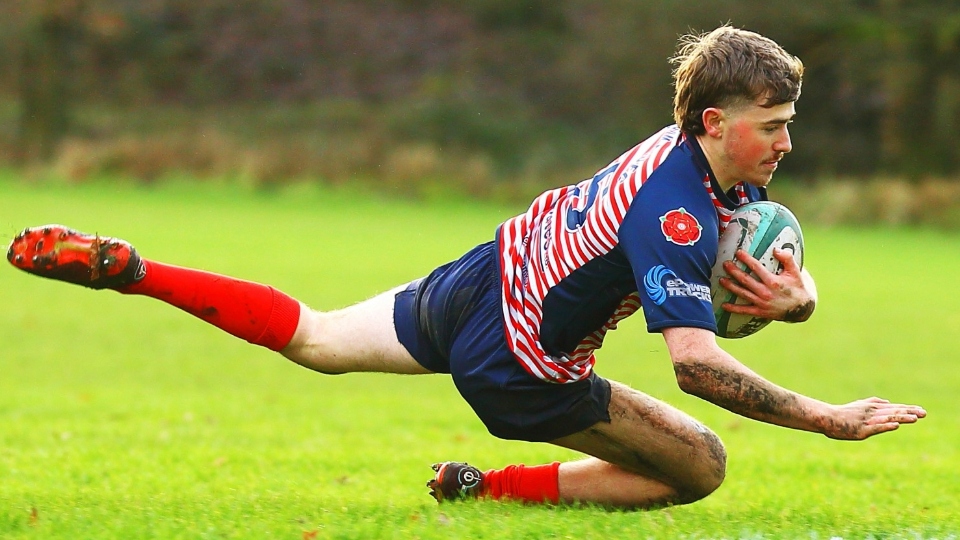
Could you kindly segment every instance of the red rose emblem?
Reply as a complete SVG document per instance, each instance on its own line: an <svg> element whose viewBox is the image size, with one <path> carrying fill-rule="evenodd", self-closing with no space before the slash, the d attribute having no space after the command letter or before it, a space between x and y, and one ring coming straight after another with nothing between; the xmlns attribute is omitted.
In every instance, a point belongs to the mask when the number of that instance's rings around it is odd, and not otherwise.
<svg viewBox="0 0 960 540"><path fill-rule="evenodd" d="M700 239L702 228L696 218L691 214L687 213L683 207L668 212L660 217L661 225L661 229L667 241L683 246L689 246L693 245Z"/></svg>

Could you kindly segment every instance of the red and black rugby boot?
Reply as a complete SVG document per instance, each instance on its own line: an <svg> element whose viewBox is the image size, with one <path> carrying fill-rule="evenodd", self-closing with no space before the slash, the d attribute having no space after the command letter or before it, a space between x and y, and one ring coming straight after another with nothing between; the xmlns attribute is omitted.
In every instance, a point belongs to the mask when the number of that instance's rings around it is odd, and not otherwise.
<svg viewBox="0 0 960 540"><path fill-rule="evenodd" d="M7 258L10 263L23 271L43 277L72 283L94 289L116 289L139 281L145 274L145 266L135 249L127 242L119 239L85 234L61 225L47 225L25 229L12 240L7 252Z"/></svg>
<svg viewBox="0 0 960 540"><path fill-rule="evenodd" d="M431 490L429 494L439 502L453 500L476 499L482 494L484 478L482 472L474 467L462 462L446 462L431 465L436 473L435 477L426 484Z"/></svg>

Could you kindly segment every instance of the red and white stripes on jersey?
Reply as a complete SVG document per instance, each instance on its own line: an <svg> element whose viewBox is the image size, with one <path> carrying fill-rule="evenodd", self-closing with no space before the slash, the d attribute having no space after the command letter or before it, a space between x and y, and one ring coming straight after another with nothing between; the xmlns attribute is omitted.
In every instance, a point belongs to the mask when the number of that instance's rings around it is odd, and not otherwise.
<svg viewBox="0 0 960 540"><path fill-rule="evenodd" d="M686 137L676 125L665 128L629 150L590 180L545 192L533 201L527 212L505 222L500 229L500 260L502 287L502 304L507 342L520 363L530 374L546 381L561 383L575 382L590 375L595 361L593 351L601 346L607 332L616 328L618 322L640 309L640 297L636 292L625 297L604 325L584 338L572 353L559 357L548 354L539 343L540 329L543 318L542 304L549 290L587 262L610 252L618 243L619 228L636 194L653 172ZM567 221L570 213L578 216L573 229ZM706 176L705 182L709 190L710 180Z"/></svg>
<svg viewBox="0 0 960 540"><path fill-rule="evenodd" d="M722 234L731 220L734 210L727 209L715 195L709 176L704 177L704 185L717 211L719 220L719 232ZM735 185L735 192L738 200L734 201L737 206L749 203L750 201L743 183L739 183Z"/></svg>

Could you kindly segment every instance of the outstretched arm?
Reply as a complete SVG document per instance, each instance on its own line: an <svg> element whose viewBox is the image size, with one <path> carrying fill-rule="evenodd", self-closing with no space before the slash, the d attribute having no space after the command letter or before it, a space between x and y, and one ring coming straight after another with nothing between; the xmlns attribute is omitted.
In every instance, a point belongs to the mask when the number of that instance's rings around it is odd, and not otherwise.
<svg viewBox="0 0 960 540"><path fill-rule="evenodd" d="M927 414L920 406L895 404L876 397L859 400L843 405L832 405L785 389L765 379L742 364L719 347L713 334L703 328L664 328L663 335L667 343L681 389L733 412L760 421L791 428L821 433L833 439L861 440L876 434L897 429L902 424L914 423Z"/></svg>
<svg viewBox="0 0 960 540"><path fill-rule="evenodd" d="M813 279L806 269L801 269L790 251L775 249L774 255L784 268L781 273L775 274L766 269L753 257L743 250L738 250L735 257L746 266L753 274L743 270L732 261L724 262L724 268L731 278L720 278L721 285L747 302L747 304L723 304L724 309L730 312L789 322L804 322L813 314L817 300L817 292Z"/></svg>

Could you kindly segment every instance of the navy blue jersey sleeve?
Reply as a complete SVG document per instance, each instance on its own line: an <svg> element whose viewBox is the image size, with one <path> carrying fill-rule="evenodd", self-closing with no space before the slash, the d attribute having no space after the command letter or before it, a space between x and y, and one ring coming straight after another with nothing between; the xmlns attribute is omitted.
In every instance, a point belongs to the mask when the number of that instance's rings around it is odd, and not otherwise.
<svg viewBox="0 0 960 540"><path fill-rule="evenodd" d="M640 296L648 331L655 332L670 327L698 327L716 332L716 323L712 308L710 290L710 277L718 246L718 220L716 210L701 181L682 171L658 170L639 191L625 217L620 229L619 243L631 266Z"/></svg>

